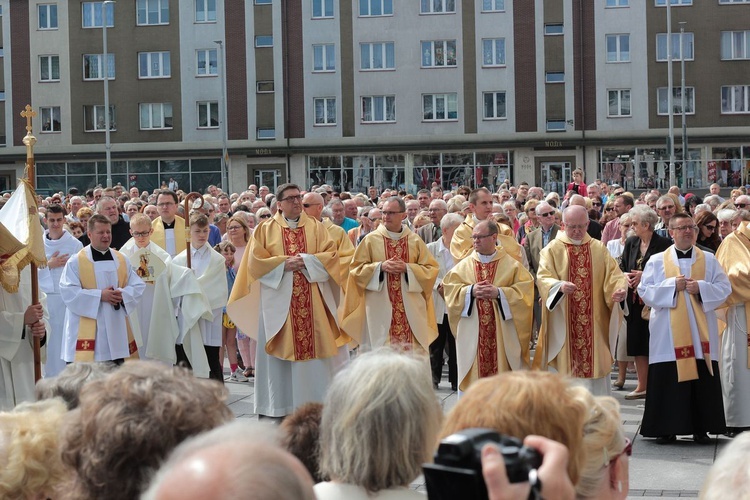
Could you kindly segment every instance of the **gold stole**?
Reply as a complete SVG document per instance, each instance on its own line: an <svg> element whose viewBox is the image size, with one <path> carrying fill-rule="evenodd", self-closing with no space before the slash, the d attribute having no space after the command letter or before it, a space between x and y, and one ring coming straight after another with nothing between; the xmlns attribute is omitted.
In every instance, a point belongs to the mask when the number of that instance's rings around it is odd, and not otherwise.
<svg viewBox="0 0 750 500"><path fill-rule="evenodd" d="M746 325L747 347L748 359L747 366L750 370L750 302L745 302L745 315ZM746 249L750 252L750 240L745 232L743 232L747 229L746 225L740 229L735 231L735 234L738 240L744 245ZM729 272L726 273L729 275Z"/></svg>
<svg viewBox="0 0 750 500"><path fill-rule="evenodd" d="M186 229L184 219L178 216L175 216L174 239L175 237L175 255L177 255L186 249L186 243L189 238L189 228ZM153 233L150 240L166 251L166 233L160 216L152 222Z"/></svg>
<svg viewBox="0 0 750 500"><path fill-rule="evenodd" d="M594 378L594 347L593 286L591 251L589 243L578 245L565 244L569 263L569 280L577 286L576 291L568 295L568 316L567 314L569 338L567 343L569 351L572 376L578 378Z"/></svg>
<svg viewBox="0 0 750 500"><path fill-rule="evenodd" d="M696 295L683 291L677 293L677 304L675 308L670 310L670 321L676 358L678 375L678 382L694 380L698 379L697 365L688 316L686 294L690 300L698 328L701 345L709 373L713 374L711 363L708 324L704 313ZM703 251L696 247L692 247L696 257L691 269L691 279L698 280L705 280L705 257ZM677 277L682 274L678 263L673 255L672 246L664 252L664 271L667 278Z"/></svg>
<svg viewBox="0 0 750 500"><path fill-rule="evenodd" d="M479 320L479 324L477 358L477 367L480 378L491 376L498 373L497 330L496 320L493 303L495 301L488 299L477 299L476 303ZM486 281L490 283L494 283L498 260L493 261L485 264L477 260L475 263L475 274L477 282Z"/></svg>
<svg viewBox="0 0 750 500"><path fill-rule="evenodd" d="M389 298L392 305L392 317L390 327L390 343L396 345L411 346L413 343L413 333L407 319L402 296L402 278L401 274L386 273L387 285ZM385 249L386 259L396 258L407 263L409 262L408 243L408 238L406 237L395 240L387 236L383 236Z"/></svg>
<svg viewBox="0 0 750 500"><path fill-rule="evenodd" d="M312 285L306 279L301 271L293 271L293 278L292 294L290 306L290 316L293 335L294 360L299 361L304 361L316 358L314 333L314 311L311 291ZM294 228L282 227L282 236L285 256L295 256L301 253L306 253L306 239L304 227Z"/></svg>
<svg viewBox="0 0 750 500"><path fill-rule="evenodd" d="M97 325L97 318L80 317L76 345L75 362L93 362ZM89 259L84 247L78 254L80 280L82 289L98 289L93 261ZM118 261L119 265L117 270L118 282L118 288L124 288L128 283L128 267L126 259L122 254L111 249L112 254ZM138 359L137 346L131 329L129 319L125 317L130 359Z"/></svg>

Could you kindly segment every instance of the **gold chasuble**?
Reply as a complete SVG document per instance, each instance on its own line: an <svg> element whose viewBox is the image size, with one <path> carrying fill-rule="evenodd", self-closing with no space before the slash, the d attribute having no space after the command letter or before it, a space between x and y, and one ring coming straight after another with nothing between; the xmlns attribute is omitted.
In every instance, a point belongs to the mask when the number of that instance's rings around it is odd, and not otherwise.
<svg viewBox="0 0 750 500"><path fill-rule="evenodd" d="M328 282L310 282L308 270L291 272L291 296L284 296L283 282L276 291L260 281L270 273L278 271L278 267L284 264L288 257L303 254L315 256L332 278L340 279L339 260L335 244L324 225L302 213L295 229L290 226L279 211L274 218L256 227L248 248L243 257L227 307L228 314L242 331L256 338L262 315L266 336L265 351L270 355L287 361L303 361L333 357L338 354L338 348L348 343L351 339L339 330L336 320L336 309ZM287 315L278 313L283 310Z"/></svg>
<svg viewBox="0 0 750 500"><path fill-rule="evenodd" d="M432 290L440 268L423 240L405 226L398 238L392 238L383 224L366 236L356 248L348 276L344 306L341 311L341 327L354 338L356 342L375 347L390 344L412 347L420 347L426 351L437 336L437 327L432 298ZM393 257L407 263L407 272L400 275L377 271L381 263Z"/></svg>
<svg viewBox="0 0 750 500"><path fill-rule="evenodd" d="M612 296L617 290L627 288L626 278L603 244L586 234L580 245L574 242L563 232L558 232L557 237L542 250L536 282L542 302L542 319L537 348L533 366L537 369L546 369L548 364L554 367L560 373L577 378L594 379L604 377L610 373L618 330L623 317L621 306L612 302ZM573 293L563 295L559 288L566 281L572 282L578 288Z"/></svg>
<svg viewBox="0 0 750 500"><path fill-rule="evenodd" d="M79 325L75 350L75 362L94 362L97 327L97 319L81 316L79 320ZM97 285L94 264L88 257L85 247L78 252L78 263L81 288L86 289L98 289ZM125 288L128 284L129 265L123 255L113 249L109 249L118 264L117 271L118 288ZM139 359L137 345L131 328L130 319L126 316L125 320L127 331L128 348L130 355L129 359Z"/></svg>
<svg viewBox="0 0 750 500"><path fill-rule="evenodd" d="M328 230L331 237L336 244L340 261L340 278L338 282L341 287L345 287L347 277L355 248L348 236L347 232L343 230L340 226L335 225L330 219L323 219L321 224Z"/></svg>
<svg viewBox="0 0 750 500"><path fill-rule="evenodd" d="M476 380L505 371L527 369L529 365L534 289L533 277L523 266L508 256L502 248L498 248L490 263L482 263L477 253L473 252L447 273L443 280L447 311L452 332L456 338L456 345L460 388L463 392ZM471 286L482 281L486 281L501 289L509 311L501 311L502 303L500 299L491 300L471 298L471 304L466 312L466 294L471 291Z"/></svg>
<svg viewBox="0 0 750 500"><path fill-rule="evenodd" d="M726 302L725 306L745 305L745 320L740 319L747 335L748 368L750 369L750 223L743 221L737 229L723 240L716 254L716 258L726 273L732 286L732 292Z"/></svg>
<svg viewBox="0 0 750 500"><path fill-rule="evenodd" d="M455 230L450 247L450 251L456 262L461 260L473 252L473 246L471 236L476 223L473 215L469 214L461 225ZM503 248L506 254L522 264L525 253L522 246L517 242L513 236L513 231L506 224L498 223L499 232L497 238L497 246Z"/></svg>
<svg viewBox="0 0 750 500"><path fill-rule="evenodd" d="M175 216L174 230L175 246L175 255L177 255L186 249L186 242L189 236L189 227L186 231L185 220L179 216ZM149 240L163 249L167 251L166 240L166 234L161 217L158 217L152 221L153 234Z"/></svg>

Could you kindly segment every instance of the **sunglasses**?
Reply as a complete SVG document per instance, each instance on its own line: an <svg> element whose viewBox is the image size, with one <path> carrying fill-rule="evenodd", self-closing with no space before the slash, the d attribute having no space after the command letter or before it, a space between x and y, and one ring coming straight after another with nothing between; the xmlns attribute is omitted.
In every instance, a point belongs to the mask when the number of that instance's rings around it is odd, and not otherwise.
<svg viewBox="0 0 750 500"><path fill-rule="evenodd" d="M312 206L316 206L321 204L313 203L303 203L303 207L306 208L310 208Z"/></svg>
<svg viewBox="0 0 750 500"><path fill-rule="evenodd" d="M554 212L550 211L552 212L540 213L537 215L540 217L545 217L554 215Z"/></svg>
<svg viewBox="0 0 750 500"><path fill-rule="evenodd" d="M748 204L744 203L734 203L735 207L740 208L744 208L748 206Z"/></svg>
<svg viewBox="0 0 750 500"><path fill-rule="evenodd" d="M717 229L717 225L715 224L713 225L705 225L704 227L709 230L713 232L714 231Z"/></svg>
<svg viewBox="0 0 750 500"><path fill-rule="evenodd" d="M599 203L594 202L593 201L592 206L594 206L598 207L602 205L603 204Z"/></svg>
<svg viewBox="0 0 750 500"><path fill-rule="evenodd" d="M614 210L614 208L612 207L608 207L610 208L605 208L605 212L609 212Z"/></svg>
<svg viewBox="0 0 750 500"><path fill-rule="evenodd" d="M265 219L270 218L273 216L270 214L263 214L265 215L260 215L259 218L261 219Z"/></svg>

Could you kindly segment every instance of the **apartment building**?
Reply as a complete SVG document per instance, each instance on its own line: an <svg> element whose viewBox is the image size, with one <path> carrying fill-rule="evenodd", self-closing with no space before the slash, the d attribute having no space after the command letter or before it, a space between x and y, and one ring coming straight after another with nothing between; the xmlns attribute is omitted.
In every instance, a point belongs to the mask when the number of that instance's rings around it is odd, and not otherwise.
<svg viewBox="0 0 750 500"><path fill-rule="evenodd" d="M598 178L636 190L665 186L669 175L669 132L667 0L240 0L137 0L119 3L51 0L0 0L2 46L0 128L6 147L0 151L0 188L23 168L25 122L18 114L28 102L36 109L38 184L41 189L83 188L106 181L104 97L104 73L108 74L113 182L153 189L172 176L186 189L221 183L222 151L226 143L229 188L236 191L251 183L273 186L288 180L306 185L329 183L339 190L364 191L369 185L415 190L438 182L445 188L463 184L496 188L505 181L525 181L562 193L572 168L583 168L589 181ZM750 0L671 0L675 174L682 189L702 192L714 181L728 187L750 182ZM682 155L682 60L685 70L686 154ZM108 56L103 58L103 23L107 22Z"/></svg>

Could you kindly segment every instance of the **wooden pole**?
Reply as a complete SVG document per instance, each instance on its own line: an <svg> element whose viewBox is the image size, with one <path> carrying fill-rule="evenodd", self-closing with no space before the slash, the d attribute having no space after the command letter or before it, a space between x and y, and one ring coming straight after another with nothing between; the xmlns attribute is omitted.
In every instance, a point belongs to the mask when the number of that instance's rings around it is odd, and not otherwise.
<svg viewBox="0 0 750 500"><path fill-rule="evenodd" d="M197 192L190 192L186 197L184 201L185 228L186 248L186 257L187 267L191 269L191 253L190 230L189 220L190 218L190 212L193 200L200 199L201 202L198 208L203 208L205 201L201 194Z"/></svg>
<svg viewBox="0 0 750 500"><path fill-rule="evenodd" d="M27 123L26 127L27 133L23 140L27 153L25 174L27 180L33 189L35 189L35 169L34 146L36 142L36 138L32 135L32 120L37 114L28 103L24 110L19 114L26 119ZM41 341L39 337L33 337L33 358L35 382L38 382L42 378L41 369ZM31 263L31 281L32 305L39 304L38 270L36 263Z"/></svg>

